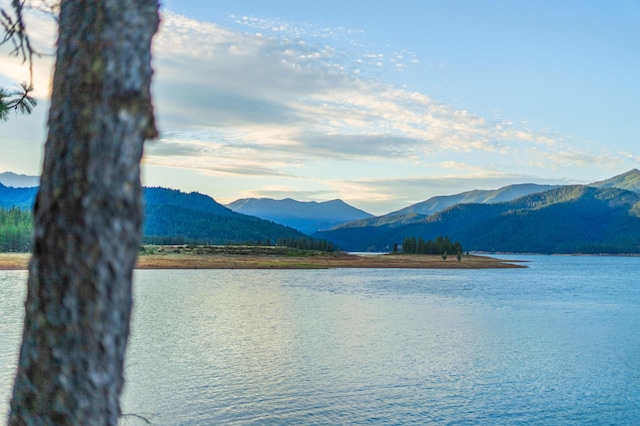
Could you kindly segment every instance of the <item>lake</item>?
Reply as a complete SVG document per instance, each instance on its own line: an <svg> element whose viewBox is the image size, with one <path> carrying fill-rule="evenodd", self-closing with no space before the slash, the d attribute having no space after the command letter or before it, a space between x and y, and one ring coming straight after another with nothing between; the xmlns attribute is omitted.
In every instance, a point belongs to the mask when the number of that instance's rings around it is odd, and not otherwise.
<svg viewBox="0 0 640 426"><path fill-rule="evenodd" d="M461 425L488 424L637 424L640 412L640 258L620 257L535 256L500 257L529 260L527 269L483 270L186 270L147 270L135 272L135 308L126 367L127 384L123 397L123 412L144 416L156 425L341 424L438 424ZM22 323L22 301L26 279L25 271L0 271L0 415L6 416ZM146 424L135 416L124 417L122 425Z"/></svg>

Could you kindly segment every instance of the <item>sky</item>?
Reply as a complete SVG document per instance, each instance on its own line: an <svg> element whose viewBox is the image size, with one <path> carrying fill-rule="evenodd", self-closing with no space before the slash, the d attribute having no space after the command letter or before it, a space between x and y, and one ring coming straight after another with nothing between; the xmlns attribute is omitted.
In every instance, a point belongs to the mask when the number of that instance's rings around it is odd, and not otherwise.
<svg viewBox="0 0 640 426"><path fill-rule="evenodd" d="M595 182L639 167L640 153L640 0L591 0L483 1L467 0L325 1L167 0L161 3L162 25L153 45L153 96L160 138L146 144L143 165L143 184L204 193L223 203L249 197L290 198L302 201L324 201L338 198L373 214L385 214L438 195L447 195L475 189L494 189L514 183L566 184ZM16 116L0 127L0 170L37 176L41 169L53 59L45 56L35 61L34 81L41 103L32 116ZM28 78L28 69L0 47L0 87L12 87ZM53 52L55 29L51 19L33 13L28 19L34 40L43 52Z"/></svg>

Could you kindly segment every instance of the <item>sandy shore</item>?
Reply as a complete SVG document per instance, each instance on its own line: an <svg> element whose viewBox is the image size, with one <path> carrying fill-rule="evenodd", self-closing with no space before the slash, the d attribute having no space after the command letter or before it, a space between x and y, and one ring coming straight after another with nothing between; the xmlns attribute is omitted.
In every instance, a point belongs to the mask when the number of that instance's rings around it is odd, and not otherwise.
<svg viewBox="0 0 640 426"><path fill-rule="evenodd" d="M476 269L499 268L524 268L521 264L499 260L491 257L473 255L463 256L460 262L454 256L449 256L447 260L443 260L441 256L419 255L355 255L343 253L310 255L306 256L293 256L242 254L199 254L179 252L141 254L138 259L137 269L318 269L341 268L402 268L425 269ZM0 270L26 270L30 254L0 253Z"/></svg>

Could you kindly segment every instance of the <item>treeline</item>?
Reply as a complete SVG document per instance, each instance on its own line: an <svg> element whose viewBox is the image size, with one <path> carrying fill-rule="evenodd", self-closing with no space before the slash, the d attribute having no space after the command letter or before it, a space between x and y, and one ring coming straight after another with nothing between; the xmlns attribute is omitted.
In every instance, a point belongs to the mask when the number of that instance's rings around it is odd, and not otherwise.
<svg viewBox="0 0 640 426"><path fill-rule="evenodd" d="M146 234L143 238L143 244L158 245L191 245L189 244L198 245L208 245L211 243L209 241L187 238L180 236L146 236Z"/></svg>
<svg viewBox="0 0 640 426"><path fill-rule="evenodd" d="M316 239L309 237L303 237L299 238L282 238L278 239L276 245L281 246L303 250L314 250L328 252L333 252L337 250L336 246L332 243L326 240L320 239Z"/></svg>
<svg viewBox="0 0 640 426"><path fill-rule="evenodd" d="M156 245L174 245L197 246L225 245L242 246L271 246L273 245L270 239L262 240L236 241L228 241L224 243L216 242L211 242L210 240L187 238L179 236L144 236L143 240L143 244Z"/></svg>
<svg viewBox="0 0 640 426"><path fill-rule="evenodd" d="M275 246L285 247L302 250L313 250L327 252L332 252L336 251L335 245L325 240L318 239L314 239L310 237L302 237L300 238L281 238L276 241ZM213 244L209 241L179 237L163 237L145 236L143 240L144 244L161 245L210 245ZM264 240L234 241L229 241L223 244L228 245L253 246L274 246L271 240L268 238Z"/></svg>
<svg viewBox="0 0 640 426"><path fill-rule="evenodd" d="M433 240L426 241L421 237L417 239L415 236L405 238L402 245L402 253L421 254L435 254L439 255L446 254L460 254L464 251L459 241L453 242L450 241L449 237L444 237L440 236Z"/></svg>
<svg viewBox="0 0 640 426"><path fill-rule="evenodd" d="M28 252L31 250L32 222L32 216L29 210L14 207L10 208L0 208L0 252Z"/></svg>

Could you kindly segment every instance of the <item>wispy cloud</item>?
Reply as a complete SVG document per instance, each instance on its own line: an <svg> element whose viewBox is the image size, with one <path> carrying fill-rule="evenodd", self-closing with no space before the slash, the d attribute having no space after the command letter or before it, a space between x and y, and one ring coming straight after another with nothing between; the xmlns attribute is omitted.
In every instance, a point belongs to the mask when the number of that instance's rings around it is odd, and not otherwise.
<svg viewBox="0 0 640 426"><path fill-rule="evenodd" d="M516 127L507 122L497 122L435 101L427 95L392 86L373 79L364 79L343 67L333 49L325 46L316 47L291 36L287 26L281 23L263 23L253 18L241 18L256 27L268 27L285 35L279 37L231 31L214 24L203 23L168 13L156 45L158 76L157 90L161 125L172 132L172 137L163 139L162 149L149 148L149 163L153 164L157 157L173 152L166 146L193 139L218 145L224 139L225 150L214 149L215 155L233 163L245 160L233 155L231 147L250 150L254 156L263 156L263 162L293 161L298 163L343 159L354 161L376 159L403 161L444 156L452 152L483 152L498 156L526 150L538 145L553 146L555 142L552 136ZM296 36L301 30L292 31Z"/></svg>

